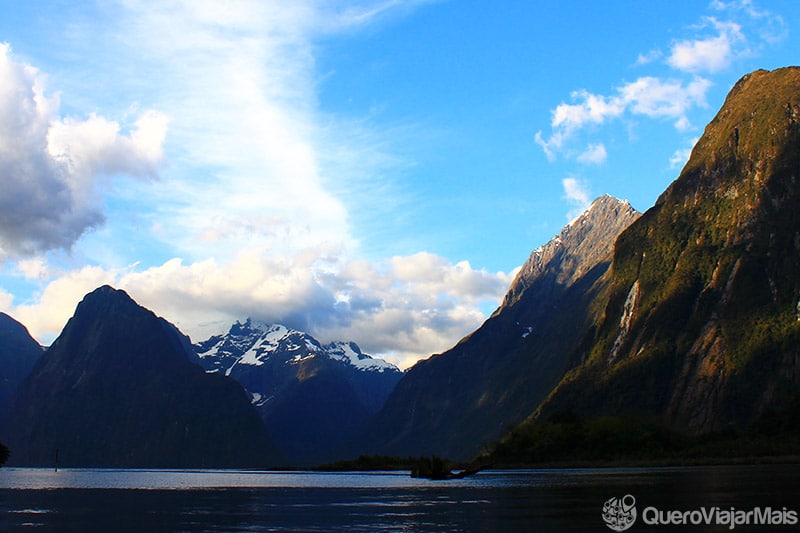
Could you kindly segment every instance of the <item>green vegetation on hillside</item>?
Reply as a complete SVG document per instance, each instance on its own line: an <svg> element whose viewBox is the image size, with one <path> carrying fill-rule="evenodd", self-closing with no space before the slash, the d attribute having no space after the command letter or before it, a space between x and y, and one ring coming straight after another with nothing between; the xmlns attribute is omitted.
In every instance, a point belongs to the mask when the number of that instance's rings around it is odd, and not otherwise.
<svg viewBox="0 0 800 533"><path fill-rule="evenodd" d="M479 461L502 467L524 466L548 464L656 463L731 462L757 462L759 458L800 456L800 397L781 410L768 410L754 423L744 431L729 430L698 435L691 435L664 425L655 420L633 415L608 416L589 419L583 419L570 412L557 413L544 422L522 424L493 446Z"/></svg>

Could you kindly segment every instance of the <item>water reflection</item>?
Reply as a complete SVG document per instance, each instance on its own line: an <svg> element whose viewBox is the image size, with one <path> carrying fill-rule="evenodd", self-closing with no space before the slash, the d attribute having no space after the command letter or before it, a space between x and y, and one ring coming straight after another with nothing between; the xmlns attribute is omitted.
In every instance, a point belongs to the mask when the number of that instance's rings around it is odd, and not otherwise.
<svg viewBox="0 0 800 533"><path fill-rule="evenodd" d="M36 524L55 531L117 530L152 531L326 531L347 529L351 531L463 531L528 530L551 531L607 531L601 517L604 502L610 498L633 494L638 506L656 506L662 509L693 509L703 506L750 508L760 506L800 508L798 465L688 468L488 471L467 479L438 482L410 478L407 472L354 473L134 470L85 470L0 469L0 529L5 531ZM664 530L638 522L632 531Z"/></svg>

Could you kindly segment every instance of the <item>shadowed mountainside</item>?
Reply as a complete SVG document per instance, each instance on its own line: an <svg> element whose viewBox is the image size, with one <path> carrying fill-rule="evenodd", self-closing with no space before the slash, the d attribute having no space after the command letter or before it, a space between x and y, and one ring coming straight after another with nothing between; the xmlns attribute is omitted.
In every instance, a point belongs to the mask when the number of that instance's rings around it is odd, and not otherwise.
<svg viewBox="0 0 800 533"><path fill-rule="evenodd" d="M54 343L42 356L15 394L8 430L12 465L52 466L57 453L61 465L88 467L272 467L281 461L262 423L239 384L223 376L207 374L192 361L194 355L188 341L175 327L134 302L125 292L104 286L87 295L78 305L74 315Z"/></svg>

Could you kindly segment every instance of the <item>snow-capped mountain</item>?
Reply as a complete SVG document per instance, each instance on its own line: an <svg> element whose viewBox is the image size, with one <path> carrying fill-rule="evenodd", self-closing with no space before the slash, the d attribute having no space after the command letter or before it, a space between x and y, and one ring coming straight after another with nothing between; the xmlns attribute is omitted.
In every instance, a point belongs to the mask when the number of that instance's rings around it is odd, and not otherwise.
<svg viewBox="0 0 800 533"><path fill-rule="evenodd" d="M309 334L278 324L266 324L249 319L244 322L236 322L225 335L215 336L194 346L200 365L210 373L222 373L240 382L245 388L270 429L276 443L290 461L302 464L317 463L332 458L363 428L369 417L380 409L402 375L399 369L386 361L363 354L355 342L336 342L324 345Z"/></svg>
<svg viewBox="0 0 800 533"><path fill-rule="evenodd" d="M323 357L339 362L356 370L365 371L396 373L400 372L398 368L390 363L363 353L355 342L335 342L323 345L310 335L279 324L270 325L248 319L243 323L237 321L225 335L216 336L196 345L198 357L208 372L223 372L229 376L237 365L246 365L261 366L269 359L280 359L286 364L295 365L303 362L312 357Z"/></svg>

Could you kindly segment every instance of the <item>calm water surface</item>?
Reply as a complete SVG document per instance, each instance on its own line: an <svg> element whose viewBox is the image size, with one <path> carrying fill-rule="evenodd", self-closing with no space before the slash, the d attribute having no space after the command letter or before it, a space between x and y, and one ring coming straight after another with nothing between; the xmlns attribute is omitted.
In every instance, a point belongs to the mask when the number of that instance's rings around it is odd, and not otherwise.
<svg viewBox="0 0 800 533"><path fill-rule="evenodd" d="M447 531L611 531L602 520L603 503L613 497L634 496L640 516L629 531L730 531L729 527L710 525L686 526L649 526L640 520L644 507L683 511L712 506L749 510L757 506L800 511L800 465L619 469L565 469L482 472L468 479L437 482L413 479L405 472L342 473L193 470L36 469L0 468L0 531ZM740 525L734 531L797 531L800 527Z"/></svg>

